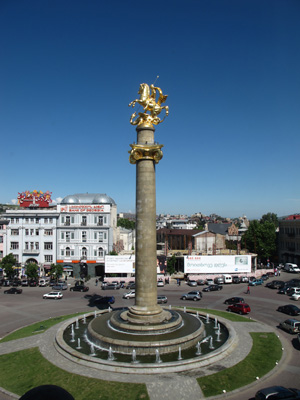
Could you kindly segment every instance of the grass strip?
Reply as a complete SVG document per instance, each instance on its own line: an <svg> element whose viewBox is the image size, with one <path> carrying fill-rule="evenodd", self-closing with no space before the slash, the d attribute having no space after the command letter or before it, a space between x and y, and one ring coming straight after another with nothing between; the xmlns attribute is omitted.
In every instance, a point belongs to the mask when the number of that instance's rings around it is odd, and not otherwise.
<svg viewBox="0 0 300 400"><path fill-rule="evenodd" d="M215 309L195 308L189 307L189 309L190 309L206 313L206 314L210 314L222 317L233 322L256 322L256 321L251 319L247 316L242 316L238 314L225 311L215 310Z"/></svg>
<svg viewBox="0 0 300 400"><path fill-rule="evenodd" d="M49 319L32 324L19 329L6 336L0 340L0 343L9 341L23 338L31 336L35 334L43 333L44 332L51 327L63 321L76 316L83 314L84 313L75 313L73 314L60 316L58 317L49 318Z"/></svg>
<svg viewBox="0 0 300 400"><path fill-rule="evenodd" d="M37 348L32 348L0 356L0 386L11 392L21 396L29 390L40 385L50 384L57 385L64 388L77 400L121 400L149 399L145 384L137 384L107 381L84 377L67 372L55 366L45 359L43 357Z"/></svg>
<svg viewBox="0 0 300 400"><path fill-rule="evenodd" d="M244 360L232 367L211 375L199 378L197 380L205 396L206 397L215 396L223 393L223 389L228 392L247 385L256 380L256 377L262 377L274 368L282 356L282 346L280 341L274 333L250 333L253 341L253 345L251 351Z"/></svg>

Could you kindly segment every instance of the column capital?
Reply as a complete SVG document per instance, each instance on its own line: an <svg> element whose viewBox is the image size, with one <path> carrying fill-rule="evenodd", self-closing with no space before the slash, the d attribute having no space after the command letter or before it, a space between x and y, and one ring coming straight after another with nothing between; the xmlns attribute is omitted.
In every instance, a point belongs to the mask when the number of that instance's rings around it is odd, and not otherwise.
<svg viewBox="0 0 300 400"><path fill-rule="evenodd" d="M163 146L162 144L130 144L131 148L133 148L128 152L130 153L129 160L131 164L136 164L137 161L142 160L152 160L157 164L162 159L163 155L163 153L161 149Z"/></svg>

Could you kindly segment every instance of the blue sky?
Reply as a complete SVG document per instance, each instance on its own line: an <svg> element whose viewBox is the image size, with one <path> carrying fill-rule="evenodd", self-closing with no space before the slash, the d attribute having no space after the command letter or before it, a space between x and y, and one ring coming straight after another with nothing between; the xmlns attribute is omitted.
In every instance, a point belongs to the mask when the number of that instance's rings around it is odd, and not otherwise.
<svg viewBox="0 0 300 400"><path fill-rule="evenodd" d="M135 211L135 166L128 162L129 145L136 140L135 127L128 123L132 111L127 105L136 98L140 82L153 83L158 75L157 85L168 95L169 117L156 128L155 139L164 145L164 157L157 166L157 213L214 213L229 217L245 215L249 218L260 218L264 213L273 212L280 216L300 211L299 158L300 136L300 0L168 0L159 2L75 0L0 0L0 88L1 178L0 202L9 203L25 190L51 190L53 200L75 193L106 193L116 201L119 212Z"/></svg>

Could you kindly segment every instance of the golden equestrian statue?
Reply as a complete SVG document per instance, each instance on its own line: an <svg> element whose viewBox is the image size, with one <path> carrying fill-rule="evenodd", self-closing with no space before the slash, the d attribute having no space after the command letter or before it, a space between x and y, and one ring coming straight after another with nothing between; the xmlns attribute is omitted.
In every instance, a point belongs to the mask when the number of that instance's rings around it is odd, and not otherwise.
<svg viewBox="0 0 300 400"><path fill-rule="evenodd" d="M130 122L133 125L139 125L143 123L145 124L152 125L152 124L157 125L164 121L165 117L169 114L169 106L161 106L167 99L168 95L163 95L162 91L159 87L155 87L152 83L150 86L150 89L148 84L142 83L139 88L138 94L140 95L140 99L136 99L129 104L129 106L135 107L136 102L144 108L144 112L137 113L135 112L131 115ZM158 116L164 108L165 112L165 116L161 120ZM158 98L156 102L157 93L158 93Z"/></svg>

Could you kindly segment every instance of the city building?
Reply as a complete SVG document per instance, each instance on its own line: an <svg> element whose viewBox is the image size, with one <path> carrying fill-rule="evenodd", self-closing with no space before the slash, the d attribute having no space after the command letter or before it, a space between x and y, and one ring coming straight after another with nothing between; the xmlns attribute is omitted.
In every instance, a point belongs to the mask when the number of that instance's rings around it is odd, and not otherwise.
<svg viewBox="0 0 300 400"><path fill-rule="evenodd" d="M97 276L104 276L105 255L109 254L114 248L117 238L117 207L115 201L105 194L87 194L77 194L66 196L57 207L57 211L59 215L57 226L57 263L63 265L64 271L70 275L77 277L82 275Z"/></svg>
<svg viewBox="0 0 300 400"><path fill-rule="evenodd" d="M285 217L279 218L278 248L279 256L279 261L283 263L288 263L286 262L294 263L300 265L300 214L294 214Z"/></svg>
<svg viewBox="0 0 300 400"><path fill-rule="evenodd" d="M35 191L19 194L20 209L8 209L1 215L0 234L2 257L12 253L16 260L16 264L20 268L19 275L25 274L26 264L33 262L39 266L39 276L49 273L51 264L62 264L64 269L64 276L73 276L78 277L83 274L91 276L96 276L104 275L104 267L105 255L112 251L117 238L117 207L113 199L105 194L77 194L66 196L58 206L50 206L51 197L47 191L42 198L40 192Z"/></svg>

